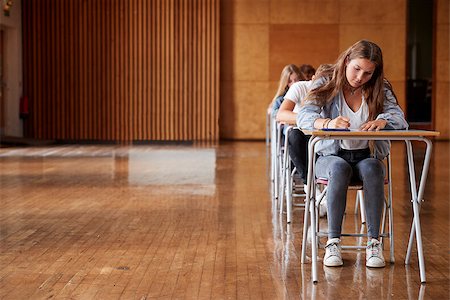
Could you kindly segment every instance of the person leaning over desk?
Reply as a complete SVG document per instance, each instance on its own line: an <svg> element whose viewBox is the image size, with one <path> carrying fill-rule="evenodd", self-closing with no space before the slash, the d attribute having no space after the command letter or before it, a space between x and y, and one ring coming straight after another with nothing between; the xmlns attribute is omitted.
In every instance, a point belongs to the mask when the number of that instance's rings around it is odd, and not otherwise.
<svg viewBox="0 0 450 300"><path fill-rule="evenodd" d="M321 73L326 71L331 65L325 64L321 64L318 68L315 74L307 81L300 81L293 84L287 92L276 116L276 121L286 124L295 124L296 122L297 114L303 102L304 98L309 91L312 84L312 80L316 77L316 73L319 77ZM289 151L289 155L296 169L297 173L303 182L306 185L308 160L307 157L307 153L309 137L305 135L302 131L297 128L293 128L288 135ZM319 212L319 217L324 217L326 214L326 195L320 203Z"/></svg>
<svg viewBox="0 0 450 300"><path fill-rule="evenodd" d="M359 130L406 129L408 125L390 84L384 77L382 53L380 47L371 41L360 40L343 52L332 67L315 79L302 107L297 115L297 127L308 130L319 129L355 129ZM317 143L316 150L318 157L316 163L316 177L328 178L327 206L328 224L328 240L325 248L324 265L330 267L343 266L340 241L348 187L353 178L362 181L365 197L368 234L368 241L366 251L366 267L385 267L385 262L379 237L381 216L384 200L384 188L385 168L382 161L389 153L391 144L387 141L376 141L371 148L367 140L324 140Z"/></svg>

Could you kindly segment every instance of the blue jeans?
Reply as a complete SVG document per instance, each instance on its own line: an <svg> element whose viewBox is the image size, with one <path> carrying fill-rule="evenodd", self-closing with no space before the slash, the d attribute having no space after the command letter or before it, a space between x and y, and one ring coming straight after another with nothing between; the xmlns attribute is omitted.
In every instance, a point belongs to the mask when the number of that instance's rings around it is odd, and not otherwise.
<svg viewBox="0 0 450 300"><path fill-rule="evenodd" d="M346 207L347 191L349 184L353 181L363 181L363 187L364 197L366 212L366 217L369 237L378 238L381 220L381 215L385 199L384 190L385 167L381 161L375 158L370 158L370 153L368 149L359 151L340 151L337 156L319 156L316 163L316 177L328 178L327 205L328 231L328 238L339 238L342 231L342 223Z"/></svg>

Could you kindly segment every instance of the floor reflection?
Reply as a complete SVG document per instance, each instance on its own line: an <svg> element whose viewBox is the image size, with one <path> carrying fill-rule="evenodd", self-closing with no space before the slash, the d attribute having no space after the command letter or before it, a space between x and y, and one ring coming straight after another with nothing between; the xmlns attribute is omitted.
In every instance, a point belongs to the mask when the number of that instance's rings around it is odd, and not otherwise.
<svg viewBox="0 0 450 300"><path fill-rule="evenodd" d="M150 151L141 151L133 147L128 154L128 178L130 184L145 185L166 185L168 181L175 185L189 185L196 184L213 186L215 181L215 176L216 154L214 149L157 149Z"/></svg>
<svg viewBox="0 0 450 300"><path fill-rule="evenodd" d="M284 211L280 214L278 199L272 197L272 235L275 246L273 253L274 264L278 262L278 269L280 273L280 278L289 286L292 281L293 274L299 274L296 280L301 289L298 298L305 299L424 299L426 286L420 283L416 267L412 273L409 266L404 266L400 259L397 265L389 263L389 240L385 239L385 249L384 253L388 264L385 268L366 268L365 263L365 250L343 250L344 267L329 267L323 266L321 257L324 251L319 251L318 263L319 283L313 284L311 280L311 268L310 245L307 249L307 259L305 264L300 263L302 232L304 208L295 208L294 221L290 224L286 224L286 215ZM365 233L367 229L365 224L361 224L360 215L354 214L351 208L345 215L345 226L349 229L353 228L354 232ZM367 242L364 237L350 238L346 237L347 243L356 242L356 245L363 245ZM321 228L326 228L326 218L320 218L319 222ZM310 234L308 230L308 243L310 243ZM284 299L289 299L289 291ZM401 273L404 267L404 276Z"/></svg>
<svg viewBox="0 0 450 300"><path fill-rule="evenodd" d="M168 146L124 146L72 145L68 146L13 148L0 148L0 156L9 167L2 175L11 175L11 179L16 180L15 174L21 174L24 157L30 162L26 165L28 176L22 176L22 180L28 180L32 183L45 181L54 186L70 179L83 184L123 185L167 187L170 182L168 193L176 192L203 195L214 195L216 191L216 147ZM36 165L32 174L29 170L30 164ZM80 168L81 165L90 167ZM6 176L3 180L9 180Z"/></svg>
<svg viewBox="0 0 450 300"><path fill-rule="evenodd" d="M412 217L403 148L397 147L394 165L394 219L396 264L389 264L383 269L368 269L365 265L365 251L343 251L344 267L328 268L322 266L323 249L319 250L318 269L319 283L311 283L311 248L306 244L308 257L305 263L301 263L304 209L299 207L294 208L292 224L286 224L286 213L278 211L278 199L271 199L271 182L267 169L265 145L255 142L224 142L211 147L179 146L73 146L13 149L0 149L0 259L7 264L0 269L1 286L0 299L61 298L70 286L75 290L65 298L87 299L85 292L109 291L112 282L132 294L140 282L146 283L139 298L240 299L448 299L448 216L449 208L448 153L448 148L436 144L434 157L439 157L430 173L426 200L421 208L421 216L428 283L421 286L415 247L409 267L404 262ZM354 200L349 200L345 220L345 229L364 232L365 228L354 213ZM101 276L101 270L113 270L115 282L108 276ZM57 282L52 278L59 274L62 279L54 285L41 288L42 284ZM348 243L365 244L365 238L348 239ZM389 243L385 242L385 258L389 257ZM319 219L321 227L326 228L326 219ZM35 292L43 293L41 297L30 297ZM130 270L113 268L130 265ZM86 282L77 290L76 282ZM28 277L34 280L24 283Z"/></svg>

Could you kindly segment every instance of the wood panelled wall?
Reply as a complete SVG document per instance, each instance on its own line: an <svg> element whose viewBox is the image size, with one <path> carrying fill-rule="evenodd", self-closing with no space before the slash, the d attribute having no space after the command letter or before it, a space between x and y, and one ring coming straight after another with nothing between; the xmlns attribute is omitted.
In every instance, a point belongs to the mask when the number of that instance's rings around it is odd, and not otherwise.
<svg viewBox="0 0 450 300"><path fill-rule="evenodd" d="M26 123L26 132L29 137L42 139L116 141L149 140L218 140L219 90L219 32L220 28L219 11L220 0L97 0L93 1L77 0L23 0L24 94L30 98L30 115Z"/></svg>
<svg viewBox="0 0 450 300"><path fill-rule="evenodd" d="M450 0L437 0L436 7L437 14L436 18L435 65L435 69L434 78L435 84L433 87L433 111L435 122L435 129L441 132L440 139L450 140L450 134L450 68Z"/></svg>
<svg viewBox="0 0 450 300"><path fill-rule="evenodd" d="M310 64L317 68L321 63L333 63L341 52L360 39L368 39L377 43L383 50L384 66L385 74L393 86L399 102L403 110L407 111L405 90L406 74L406 60L407 0L227 0L223 0L221 10L221 40L222 56L221 78L222 90L220 120L221 137L232 139L264 139L265 133L267 107L274 96L283 67L288 64ZM437 0L438 20L436 42L437 69L435 74L437 103L435 129L443 133L442 138L449 138L449 37L449 0Z"/></svg>
<svg viewBox="0 0 450 300"><path fill-rule="evenodd" d="M268 105L274 96L283 67L288 64L310 64L316 68L322 63L334 63L340 53L360 39L370 39L382 48L386 75L393 86L402 108L406 109L405 102L406 5L408 0L282 0L229 0L222 3L221 28L222 66L221 70L222 96L220 119L221 136L240 139L261 139L265 137L266 113Z"/></svg>

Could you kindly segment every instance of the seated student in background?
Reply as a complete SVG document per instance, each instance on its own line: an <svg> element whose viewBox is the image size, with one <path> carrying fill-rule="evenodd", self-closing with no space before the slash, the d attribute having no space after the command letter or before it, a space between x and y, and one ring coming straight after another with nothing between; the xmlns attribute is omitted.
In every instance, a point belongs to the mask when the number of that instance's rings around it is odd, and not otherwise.
<svg viewBox="0 0 450 300"><path fill-rule="evenodd" d="M300 73L299 68L293 64L289 64L284 67L281 73L279 84L277 91L271 103L269 104L268 111L272 116L275 116L283 100L283 98L287 91L293 83L297 82L304 79Z"/></svg>
<svg viewBox="0 0 450 300"><path fill-rule="evenodd" d="M299 70L301 75L304 79L302 80L312 80L313 77L316 71L313 66L312 66L308 64L302 64L301 66L300 64Z"/></svg>
<svg viewBox="0 0 450 300"><path fill-rule="evenodd" d="M402 129L409 127L389 83L384 79L382 52L379 46L367 40L361 40L344 51L330 70L314 80L310 90L298 114L297 125L302 129L346 128L363 130ZM324 265L330 267L343 265L340 242L343 220L346 204L348 187L353 178L363 182L364 198L367 218L368 240L366 251L366 267L385 267L385 262L379 237L381 215L384 203L384 188L385 168L382 160L390 152L390 143L386 141L377 141L372 148L367 140L324 140L315 145L318 156L315 169L317 177L328 178L327 204L328 226L328 240L325 248Z"/></svg>
<svg viewBox="0 0 450 300"><path fill-rule="evenodd" d="M286 94L276 117L277 121L288 124L296 124L297 115L298 111L303 104L303 100L309 91L313 81L299 81L292 85ZM307 173L307 154L309 137L305 135L302 131L296 128L289 132L288 140L289 146L289 155L297 171L297 173L303 181L303 183L306 183ZM322 217L326 215L326 199L323 200L319 209L319 215ZM321 73L326 71L332 65L322 64L318 68L316 73L319 77ZM314 80L314 75L310 78Z"/></svg>
<svg viewBox="0 0 450 300"><path fill-rule="evenodd" d="M285 100L281 105L276 117L277 121L288 124L296 124L297 114L303 102L303 100L309 91L313 81L299 81L292 85L284 97ZM307 172L307 150L308 138L300 130L296 129L291 131L288 137L289 147L289 154L299 175L306 184ZM332 65L320 65L317 71L318 75L331 66Z"/></svg>

